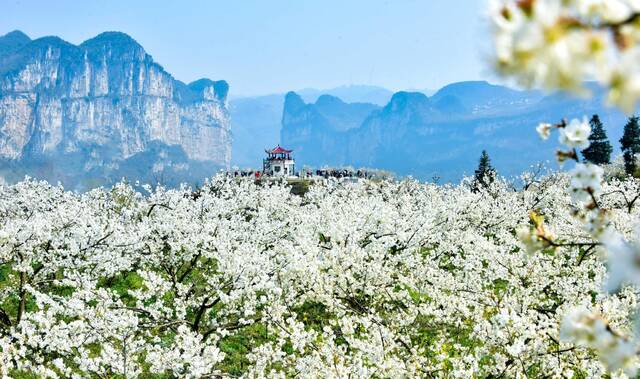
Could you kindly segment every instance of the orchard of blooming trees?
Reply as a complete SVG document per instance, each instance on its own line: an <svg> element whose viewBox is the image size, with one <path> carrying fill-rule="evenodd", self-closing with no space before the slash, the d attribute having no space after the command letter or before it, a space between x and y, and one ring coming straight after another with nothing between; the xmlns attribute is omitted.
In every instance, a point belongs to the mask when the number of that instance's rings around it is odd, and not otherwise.
<svg viewBox="0 0 640 379"><path fill-rule="evenodd" d="M80 194L33 180L0 186L0 377L48 378L365 377L482 377L487 378L562 377L577 378L634 376L640 364L636 329L640 280L640 246L635 229L640 211L640 181L632 177L617 179L595 164L579 161L578 152L589 148L591 127L587 120L552 120L537 127L542 139L555 134L564 147L556 156L561 163L574 160L569 173L525 174L513 182L493 176L478 186L472 178L458 185L422 184L411 180L342 182L330 178L313 183L305 195L293 194L285 182L255 182L249 179L214 177L199 190L133 187L125 183ZM490 7L496 38L497 71L526 85L584 92L583 80L594 79L609 89L609 101L631 112L640 97L640 0L497 0Z"/></svg>
<svg viewBox="0 0 640 379"><path fill-rule="evenodd" d="M470 183L441 186L410 181L342 183L331 179L313 184L304 196L293 195L284 183L256 185L253 181L216 177L198 191L157 189L139 193L127 184L77 195L32 179L0 188L0 374L11 377L209 377L221 375L255 377L435 377L602 376L607 369L596 352L566 339L564 334L581 338L588 332L614 336L630 334L638 297L630 286L612 295L601 290L606 271L600 248L577 217L568 189L576 180L562 174L542 176L523 175L524 188L517 189L500 178L479 190ZM640 207L627 201L640 193L640 181L602 183L599 204L618 231L629 236ZM631 368L637 360L625 354L634 348L628 341L611 337L622 360L617 367ZM575 310L576 304L598 312L598 318ZM595 329L568 324L565 316L590 325Z"/></svg>

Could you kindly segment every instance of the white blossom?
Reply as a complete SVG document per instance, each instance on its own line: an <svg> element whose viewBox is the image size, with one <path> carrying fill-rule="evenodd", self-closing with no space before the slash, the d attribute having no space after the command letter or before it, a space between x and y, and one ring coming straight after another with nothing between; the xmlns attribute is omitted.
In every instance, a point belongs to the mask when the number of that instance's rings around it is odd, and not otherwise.
<svg viewBox="0 0 640 379"><path fill-rule="evenodd" d="M587 148L589 144L588 138L591 132L591 128L588 121L585 117L584 120L574 119L567 125L563 128L560 129L559 142L571 148Z"/></svg>
<svg viewBox="0 0 640 379"><path fill-rule="evenodd" d="M506 76L514 78L524 85L531 87L541 87L548 90L565 89L584 95L590 93L585 83L594 79L610 90L609 101L630 113L640 96L638 85L640 74L633 58L639 41L640 29L632 18L638 11L638 0L573 0L569 1L549 0L520 1L514 0L494 0L489 7L494 31L495 61L498 72Z"/></svg>
<svg viewBox="0 0 640 379"><path fill-rule="evenodd" d="M581 15L595 19L595 21L603 20L614 23L625 21L631 16L634 10L628 2L624 0L578 0L578 9Z"/></svg>
<svg viewBox="0 0 640 379"><path fill-rule="evenodd" d="M601 191L601 184L603 172L602 168L596 165L592 164L577 163L574 169L570 173L571 175L570 190L574 199L578 201L584 201L589 200L592 194L595 195Z"/></svg>
<svg viewBox="0 0 640 379"><path fill-rule="evenodd" d="M637 348L633 342L625 339L613 333L605 321L600 316L595 315L584 307L578 307L570 310L562 323L561 332L561 336L565 339L596 350L609 369L613 372L619 370L623 370L631 377L635 376L637 369L637 362L635 358Z"/></svg>
<svg viewBox="0 0 640 379"><path fill-rule="evenodd" d="M553 125L552 125L548 123L540 123L538 127L536 129L541 139L546 140L549 138Z"/></svg>

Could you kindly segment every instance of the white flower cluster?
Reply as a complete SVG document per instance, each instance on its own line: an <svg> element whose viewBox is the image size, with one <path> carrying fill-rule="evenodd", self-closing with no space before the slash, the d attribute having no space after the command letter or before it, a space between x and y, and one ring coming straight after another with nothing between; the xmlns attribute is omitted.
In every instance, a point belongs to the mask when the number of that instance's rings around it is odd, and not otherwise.
<svg viewBox="0 0 640 379"><path fill-rule="evenodd" d="M577 163L574 169L570 171L571 176L570 189L573 199L577 201L590 201L592 196L598 195L601 191L601 183L603 175L603 168L593 164Z"/></svg>
<svg viewBox="0 0 640 379"><path fill-rule="evenodd" d="M614 371L623 370L630 377L635 377L638 364L636 354L636 347L634 343L623 338L612 332L608 324L600 317L587 309L583 307L576 307L570 311L562 322L561 331L561 336L565 339L574 341L578 344L594 349L608 366L610 370Z"/></svg>
<svg viewBox="0 0 640 379"><path fill-rule="evenodd" d="M604 170L599 166L589 163L577 163L570 173L570 182L569 189L573 202L578 204L575 214L576 218L583 223L584 230L594 239L604 246L607 253L608 263L608 276L606 289L612 291L620 289L622 285L631 284L640 287L640 250L636 244L629 243L613 225L612 213L600 204L602 192ZM634 343L611 332L610 327L598 316L590 313L583 308L577 308L566 316L562 326L564 339L594 349L610 371L623 370L632 377L637 370L636 347ZM586 148L589 144L588 137L591 130L585 118L582 122L574 120L567 125L565 121L558 125L540 124L537 129L541 139L547 139L554 128L559 129L559 142L572 150L558 152L558 159L561 163L568 158L578 161L576 148ZM554 247L562 245L553 241L553 237L545 234L543 220L535 215L531 217L535 228L520 230L519 235L530 254L550 246ZM632 205L625 194L626 209L631 213ZM634 179L629 179L627 183L634 183ZM595 242L590 248L596 247ZM640 193L634 198L640 197Z"/></svg>
<svg viewBox="0 0 640 379"><path fill-rule="evenodd" d="M576 149L586 149L590 144L588 138L591 132L591 128L589 123L586 118L581 119L583 120L573 119L568 125L565 120L561 123L555 125L547 123L540 123L536 129L539 135L543 140L547 140L554 129L559 129L559 142L570 149L569 151L558 151L557 156L559 163L563 163L566 159L572 159L577 160L577 153Z"/></svg>
<svg viewBox="0 0 640 379"><path fill-rule="evenodd" d="M80 195L30 180L11 186L0 186L0 376L67 378L100 377L197 377L234 376L257 377L520 377L537 375L599 377L607 372L597 356L561 341L559 326L567 304L581 303L586 293L603 316L626 331L638 297L632 291L609 295L600 288L606 272L602 257L575 246L555 246L553 253L534 258L522 253L526 248L517 238L515 231L533 221L541 235L556 242L584 238L582 222L572 218L567 174L534 179L520 192L498 178L486 191L473 192L469 186L439 186L414 182L366 181L346 184L331 180L313 182L303 197L292 195L286 184L256 185L253 181L216 177L198 191L154 189L140 193L125 184ZM601 201L612 209L609 220L624 227L638 211L614 206L624 197L618 194ZM637 187L603 184L602 191L618 191L630 198Z"/></svg>
<svg viewBox="0 0 640 379"><path fill-rule="evenodd" d="M591 132L591 128L586 118L582 120L574 119L566 126L560 130L559 142L564 145L570 148L579 148L583 149L589 146L588 138Z"/></svg>
<svg viewBox="0 0 640 379"><path fill-rule="evenodd" d="M505 75L516 77L523 85L555 89L567 89L583 93L587 91L583 82L595 79L608 88L610 101L631 113L640 95L640 68L637 64L640 53L640 25L636 22L640 4L637 0L492 0L490 8L491 16L495 31L495 59L498 71Z"/></svg>

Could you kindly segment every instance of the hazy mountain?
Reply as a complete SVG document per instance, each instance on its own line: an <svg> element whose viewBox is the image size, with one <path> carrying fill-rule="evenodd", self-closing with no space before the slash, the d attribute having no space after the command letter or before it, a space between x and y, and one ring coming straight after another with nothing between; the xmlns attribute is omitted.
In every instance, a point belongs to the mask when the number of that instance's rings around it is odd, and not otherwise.
<svg viewBox="0 0 640 379"><path fill-rule="evenodd" d="M14 31L0 37L0 58L6 55L8 55L28 44L31 40L27 35L20 31Z"/></svg>
<svg viewBox="0 0 640 379"><path fill-rule="evenodd" d="M437 89L423 88L410 88L405 90L407 92L419 92L424 94L428 96L432 96L438 91Z"/></svg>
<svg viewBox="0 0 640 379"><path fill-rule="evenodd" d="M346 141L340 140L349 135L350 131L358 129L370 114L381 108L373 104L361 103L346 104L337 98L327 95L321 96L314 104L306 104L302 98L295 92L289 92L286 96L282 121L281 142L287 146L295 146L299 167L304 165L319 166L336 162L347 162L349 158L344 148Z"/></svg>
<svg viewBox="0 0 640 379"><path fill-rule="evenodd" d="M279 141L285 94L273 94L263 96L230 98L229 103L233 134L233 145L232 164L241 167L259 167L264 157L264 149L274 147ZM381 87L361 85L350 85L326 90L306 89L298 91L306 102L314 103L322 97L319 106L331 107L331 100L339 97L340 103L368 103L382 105L386 104L394 93ZM339 110L340 104L334 109L338 113L342 112L344 117L338 117L339 122L346 122L341 128L348 128L358 126L351 121L345 120L350 117L344 114L345 109ZM371 110L365 107L365 113ZM322 95L330 95L328 98ZM328 112L328 117L332 117Z"/></svg>
<svg viewBox="0 0 640 379"><path fill-rule="evenodd" d="M391 170L401 175L412 175L425 180L437 175L444 180L459 180L463 175L472 173L482 150L487 149L498 171L506 175L516 175L536 163L551 160L557 144L555 140L544 142L536 135L535 126L542 121L558 121L565 117L581 117L598 113L605 124L611 141L616 147L626 116L602 105L602 91L594 88L595 96L588 100L574 98L560 93L547 96L535 91L520 91L483 82L463 82L446 86L431 97L415 92L397 92L383 108L372 110L368 116L358 115L362 121L359 126L344 130L339 127L339 123L331 121L333 117L345 118L343 114L319 113L315 104L307 104L295 93L288 94L282 119L281 145L293 149L298 165L349 165L357 167L372 167Z"/></svg>
<svg viewBox="0 0 640 379"><path fill-rule="evenodd" d="M275 147L279 142L279 136L284 100L283 94L231 99L229 103L233 135L232 164L241 168L250 167L254 168L261 167L261 163L264 156L264 149Z"/></svg>
<svg viewBox="0 0 640 379"><path fill-rule="evenodd" d="M544 96L542 92L538 91L519 91L506 87L497 85L493 85L483 81L470 81L454 83L446 86L436 92L431 98L433 102L445 102L454 99L467 111L477 114L483 114L495 112L503 112L509 109L516 111L527 107L537 102Z"/></svg>
<svg viewBox="0 0 640 379"><path fill-rule="evenodd" d="M153 181L165 178L190 181L207 176L230 163L231 149L230 123L226 102L228 87L227 82L204 79L188 84L176 80L151 58L136 41L124 33L105 32L77 46L56 37L46 37L32 40L17 30L0 38L0 175L11 181L27 174L55 181L62 180L67 186L79 188L109 183L131 173L131 180Z"/></svg>
<svg viewBox="0 0 640 379"><path fill-rule="evenodd" d="M369 103L384 106L391 99L393 92L382 87L366 85L349 85L347 86L342 86L330 89L321 90L315 89L303 89L296 92L302 97L305 102L312 103L317 101L320 96L325 95L330 95L339 98L345 102L350 103Z"/></svg>

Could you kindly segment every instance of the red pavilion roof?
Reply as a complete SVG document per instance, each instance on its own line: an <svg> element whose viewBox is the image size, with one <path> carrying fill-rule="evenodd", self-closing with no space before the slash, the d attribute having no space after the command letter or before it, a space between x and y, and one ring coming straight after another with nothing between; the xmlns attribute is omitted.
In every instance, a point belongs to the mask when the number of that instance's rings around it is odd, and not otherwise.
<svg viewBox="0 0 640 379"><path fill-rule="evenodd" d="M271 150L264 150L268 153L273 154L288 154L292 152L294 150L289 150L285 149L278 145L277 147Z"/></svg>

